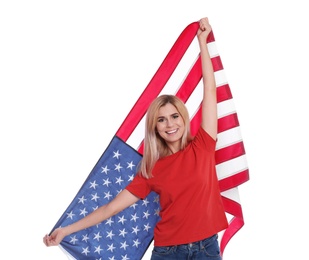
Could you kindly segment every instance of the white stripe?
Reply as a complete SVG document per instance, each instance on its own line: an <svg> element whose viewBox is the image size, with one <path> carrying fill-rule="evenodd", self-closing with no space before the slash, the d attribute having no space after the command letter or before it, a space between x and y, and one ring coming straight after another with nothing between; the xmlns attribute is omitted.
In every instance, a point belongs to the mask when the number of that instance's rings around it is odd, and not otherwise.
<svg viewBox="0 0 309 260"><path fill-rule="evenodd" d="M236 113L236 110L233 99L229 99L218 103L217 106L218 112L218 118L220 118L231 114Z"/></svg>
<svg viewBox="0 0 309 260"><path fill-rule="evenodd" d="M224 69L214 72L216 84L217 87L220 86L227 84L227 80Z"/></svg>
<svg viewBox="0 0 309 260"><path fill-rule="evenodd" d="M198 110L202 100L203 96L203 87L201 81L199 83L194 90L188 99L186 103L186 106L188 110L190 118L191 118L195 115Z"/></svg>
<svg viewBox="0 0 309 260"><path fill-rule="evenodd" d="M239 126L237 127L235 127L220 133L217 135L217 139L216 150L217 150L239 142L242 141L241 131Z"/></svg>
<svg viewBox="0 0 309 260"><path fill-rule="evenodd" d="M145 120L146 116L144 116L140 121L137 126L129 137L126 143L132 147L136 150L138 149L144 138L145 134Z"/></svg>
<svg viewBox="0 0 309 260"><path fill-rule="evenodd" d="M240 204L240 200L238 187L234 187L236 188L233 188L223 192L221 192L221 195L234 201L235 201Z"/></svg>
<svg viewBox="0 0 309 260"><path fill-rule="evenodd" d="M208 50L211 58L218 56L219 56L219 55L215 41L208 43L207 44Z"/></svg>
<svg viewBox="0 0 309 260"><path fill-rule="evenodd" d="M248 168L246 158L246 156L244 155L238 157L222 163L217 165L216 166L218 179L220 180L231 176Z"/></svg>

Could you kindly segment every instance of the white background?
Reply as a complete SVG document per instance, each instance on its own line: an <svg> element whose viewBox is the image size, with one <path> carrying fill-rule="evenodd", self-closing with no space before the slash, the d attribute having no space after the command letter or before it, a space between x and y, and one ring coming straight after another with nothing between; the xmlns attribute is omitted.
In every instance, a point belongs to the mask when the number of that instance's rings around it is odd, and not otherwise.
<svg viewBox="0 0 309 260"><path fill-rule="evenodd" d="M6 259L26 259L55 260L68 259L58 247L46 248L41 240L51 229L69 204L132 107L158 68L181 31L189 24L207 15L212 25L217 45L233 95L240 123L250 171L250 180L239 187L245 223L244 227L229 242L224 255L225 260L292 259L308 259L308 189L307 185L308 133L308 30L309 19L305 1L298 0L290 1L200 0L154 1L130 0L106 1L0 1L0 96L1 130L0 141L1 255L7 255ZM149 259L149 252L143 259Z"/></svg>

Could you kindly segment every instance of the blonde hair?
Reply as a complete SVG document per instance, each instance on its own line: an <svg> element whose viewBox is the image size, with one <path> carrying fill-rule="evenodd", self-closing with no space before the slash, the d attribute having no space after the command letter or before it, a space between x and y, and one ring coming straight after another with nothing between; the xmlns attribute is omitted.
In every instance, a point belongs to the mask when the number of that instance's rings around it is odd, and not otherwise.
<svg viewBox="0 0 309 260"><path fill-rule="evenodd" d="M140 164L140 174L147 179L152 177L152 170L155 164L158 159L167 155L168 153L168 148L166 143L164 139L157 133L156 128L158 113L159 109L169 103L173 105L177 110L182 118L184 123L185 130L181 140L181 149L184 149L187 145L192 139L190 131L190 121L188 111L184 103L177 96L171 95L162 95L155 98L150 105L147 111L145 126L145 131L144 148L143 157Z"/></svg>

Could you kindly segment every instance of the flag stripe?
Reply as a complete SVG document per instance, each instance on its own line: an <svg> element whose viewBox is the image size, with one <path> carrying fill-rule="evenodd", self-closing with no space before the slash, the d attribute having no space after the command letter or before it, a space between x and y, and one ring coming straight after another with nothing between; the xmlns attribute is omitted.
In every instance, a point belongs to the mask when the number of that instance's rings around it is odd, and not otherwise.
<svg viewBox="0 0 309 260"><path fill-rule="evenodd" d="M231 128L233 128L239 126L239 123L238 118L236 113L235 113L219 118L218 121L218 133L224 132L225 131Z"/></svg>
<svg viewBox="0 0 309 260"><path fill-rule="evenodd" d="M216 165L217 168L218 178L220 180L227 177L232 176L237 173L247 169L247 163L245 155L241 155L243 156L240 156L230 160Z"/></svg>
<svg viewBox="0 0 309 260"><path fill-rule="evenodd" d="M233 176L219 180L219 182L220 190L223 192L233 188L240 185L249 180L249 173L248 169L246 169L242 171L233 175Z"/></svg>
<svg viewBox="0 0 309 260"><path fill-rule="evenodd" d="M219 103L226 100L231 99L232 99L232 94L228 84L227 84L217 87L217 102Z"/></svg>
<svg viewBox="0 0 309 260"><path fill-rule="evenodd" d="M232 99L230 99L222 102L218 103L217 107L218 113L218 118L220 118L230 114L235 113L235 107L234 103Z"/></svg>
<svg viewBox="0 0 309 260"><path fill-rule="evenodd" d="M217 136L218 139L216 149L218 150L233 144L241 141L242 139L239 127L236 127L232 128L223 132L219 133Z"/></svg>
<svg viewBox="0 0 309 260"><path fill-rule="evenodd" d="M226 161L233 159L237 157L245 154L245 151L243 142L239 142L235 144L234 144L218 150L216 152L216 163L219 164Z"/></svg>
<svg viewBox="0 0 309 260"><path fill-rule="evenodd" d="M244 224L243 216L242 211L241 205L236 201L223 196L222 195L222 200L225 208L227 212L234 216L230 222L228 228L224 233L221 239L220 245L221 251L225 251L224 250L226 246L229 241L235 234Z"/></svg>

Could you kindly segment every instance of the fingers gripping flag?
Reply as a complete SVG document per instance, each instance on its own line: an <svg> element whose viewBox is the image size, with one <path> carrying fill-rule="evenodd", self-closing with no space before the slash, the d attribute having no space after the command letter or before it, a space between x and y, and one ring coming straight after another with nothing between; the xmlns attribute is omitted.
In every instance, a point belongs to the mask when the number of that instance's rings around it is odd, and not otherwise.
<svg viewBox="0 0 309 260"><path fill-rule="evenodd" d="M100 206L109 202L132 180L136 173L136 168L143 154L144 119L146 111L151 101L159 95L164 94L175 94L185 102L191 117L191 125L192 135L196 133L201 121L201 105L203 89L201 83L202 75L198 44L195 38L199 24L195 22L190 24L185 28L176 41L151 80L125 119L71 203L55 225L52 231L58 227L68 225L80 219ZM69 259L118 260L141 260L153 239L153 233L156 223L159 219L160 208L158 195L152 192L146 199L142 200L100 224L65 237L60 246ZM212 32L207 39L207 43L212 60L216 79L218 103L218 138L216 152L217 171L222 197L229 223L229 227L220 234L220 247L222 255L228 242L240 228L244 225L244 221L237 187L249 179L249 175L244 146L240 132L239 124L230 89L225 76L223 66L215 44L215 39Z"/></svg>

